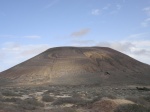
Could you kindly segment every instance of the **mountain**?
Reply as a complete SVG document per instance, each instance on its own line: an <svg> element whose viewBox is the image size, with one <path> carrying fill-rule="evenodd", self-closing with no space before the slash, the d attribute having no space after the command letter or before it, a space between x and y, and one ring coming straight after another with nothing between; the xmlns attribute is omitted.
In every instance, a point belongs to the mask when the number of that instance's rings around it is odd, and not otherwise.
<svg viewBox="0 0 150 112"><path fill-rule="evenodd" d="M36 85L40 84L59 85L89 85L93 84L108 85L117 84L115 85L144 84L150 84L150 66L146 64L140 62L122 53L117 51L110 48L102 47L58 47L54 48L51 48L40 54L28 60L9 69L0 73L0 85Z"/></svg>

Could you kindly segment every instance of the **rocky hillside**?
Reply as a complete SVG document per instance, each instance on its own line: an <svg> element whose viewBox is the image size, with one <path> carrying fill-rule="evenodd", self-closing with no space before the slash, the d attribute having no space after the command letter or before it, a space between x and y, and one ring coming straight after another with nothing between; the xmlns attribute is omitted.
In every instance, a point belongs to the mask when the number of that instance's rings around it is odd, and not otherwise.
<svg viewBox="0 0 150 112"><path fill-rule="evenodd" d="M140 62L128 56L110 48L102 47L58 47L54 48L51 48L40 54L28 60L9 69L1 73L0 74L0 85L28 85L47 84L47 83L51 85L78 85L82 84L86 85L93 84L110 85L115 84L113 85L119 84L123 85L130 84L150 84L150 66Z"/></svg>

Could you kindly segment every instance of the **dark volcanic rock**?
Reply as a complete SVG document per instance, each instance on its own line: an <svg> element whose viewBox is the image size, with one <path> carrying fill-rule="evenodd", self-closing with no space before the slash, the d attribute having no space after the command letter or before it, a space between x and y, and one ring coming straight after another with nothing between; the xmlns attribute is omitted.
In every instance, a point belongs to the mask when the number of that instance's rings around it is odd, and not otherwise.
<svg viewBox="0 0 150 112"><path fill-rule="evenodd" d="M0 74L0 85L28 85L47 84L47 83L51 85L77 85L84 84L82 85L97 84L105 85L118 84L124 85L131 84L150 84L150 66L140 62L126 55L112 49L104 47L56 47L58 48L53 48L49 49L42 53L28 60L9 69L1 73Z"/></svg>

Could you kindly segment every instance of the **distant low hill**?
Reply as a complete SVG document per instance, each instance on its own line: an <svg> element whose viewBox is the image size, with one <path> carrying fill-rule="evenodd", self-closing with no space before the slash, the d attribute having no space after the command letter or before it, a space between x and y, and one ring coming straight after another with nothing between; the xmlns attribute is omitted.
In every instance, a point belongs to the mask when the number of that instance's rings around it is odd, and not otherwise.
<svg viewBox="0 0 150 112"><path fill-rule="evenodd" d="M102 47L57 47L55 48L51 48L40 54L28 60L9 69L0 73L0 85L36 85L40 84L59 85L88 85L95 84L108 85L117 84L121 85L134 84L150 84L150 66L146 64L140 62L124 54L110 48Z"/></svg>

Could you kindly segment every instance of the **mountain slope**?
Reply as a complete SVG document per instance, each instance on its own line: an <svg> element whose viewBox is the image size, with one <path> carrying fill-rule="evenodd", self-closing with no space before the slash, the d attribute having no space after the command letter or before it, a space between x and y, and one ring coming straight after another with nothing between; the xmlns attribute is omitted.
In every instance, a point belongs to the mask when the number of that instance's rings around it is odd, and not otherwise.
<svg viewBox="0 0 150 112"><path fill-rule="evenodd" d="M126 55L112 49L103 47L55 47L57 48L53 48L49 49L42 53L28 60L9 69L1 73L0 74L0 84L3 85L7 84L16 85L31 85L42 84L47 83L53 85L65 85L96 84L108 85L113 84L150 84L150 66L142 63Z"/></svg>

